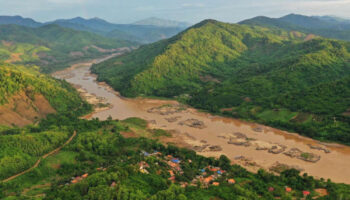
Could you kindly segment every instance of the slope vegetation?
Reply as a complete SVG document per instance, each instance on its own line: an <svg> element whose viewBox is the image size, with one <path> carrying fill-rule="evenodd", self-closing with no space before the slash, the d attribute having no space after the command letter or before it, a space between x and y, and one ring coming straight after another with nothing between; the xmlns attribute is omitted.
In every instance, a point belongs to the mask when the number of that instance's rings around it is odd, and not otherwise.
<svg viewBox="0 0 350 200"><path fill-rule="evenodd" d="M39 73L36 68L30 68L1 63L0 66L0 124L3 125L13 126L11 125L22 126L27 125L37 121L45 117L49 114L56 113L60 114L74 112L80 113L89 109L89 105L82 101L79 95L68 83L56 80L45 75Z"/></svg>
<svg viewBox="0 0 350 200"><path fill-rule="evenodd" d="M350 64L349 43L317 37L313 37L297 31L287 31L283 29L220 23L212 20L207 20L170 39L144 46L129 54L109 60L103 63L93 66L93 71L99 75L99 80L107 82L126 96L153 96L176 97L197 107L214 112L223 112L228 115L252 120L284 128L290 129L315 138L327 140L333 140L348 143L350 136L350 130L349 119L342 114L350 107L348 78L350 74ZM333 86L337 86L337 90L330 90ZM315 103L309 105L309 100Z"/></svg>
<svg viewBox="0 0 350 200"><path fill-rule="evenodd" d="M350 20L342 20L337 18L324 16L322 17L313 17L291 14L280 18L270 18L261 16L246 20L240 22L240 24L255 25L267 27L282 28L291 31L299 31L307 33L319 35L325 37L344 40L350 40Z"/></svg>
<svg viewBox="0 0 350 200"><path fill-rule="evenodd" d="M92 33L63 28L57 25L48 25L35 28L24 27L15 25L2 25L0 28L0 52L1 54L0 59L9 63L30 64L35 64L40 66L43 72L51 72L68 66L70 62L73 62L78 60L100 56L118 49L116 48L130 46L136 44L127 41L115 39L109 39ZM107 49L107 51L101 51L100 48Z"/></svg>

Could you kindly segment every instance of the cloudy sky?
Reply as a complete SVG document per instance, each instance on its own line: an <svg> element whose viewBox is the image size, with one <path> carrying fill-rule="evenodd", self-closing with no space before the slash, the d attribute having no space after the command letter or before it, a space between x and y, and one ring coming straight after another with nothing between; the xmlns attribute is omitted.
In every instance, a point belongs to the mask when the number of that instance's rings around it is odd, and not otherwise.
<svg viewBox="0 0 350 200"><path fill-rule="evenodd" d="M149 17L157 17L191 22L195 23L204 19L210 18L228 22L234 22L260 15L273 17L277 17L291 13L310 15L334 15L347 18L350 18L350 0L0 0L0 15L20 15L33 18L39 21L47 21L59 18L70 18L80 16L88 18L99 17L115 23L127 23Z"/></svg>

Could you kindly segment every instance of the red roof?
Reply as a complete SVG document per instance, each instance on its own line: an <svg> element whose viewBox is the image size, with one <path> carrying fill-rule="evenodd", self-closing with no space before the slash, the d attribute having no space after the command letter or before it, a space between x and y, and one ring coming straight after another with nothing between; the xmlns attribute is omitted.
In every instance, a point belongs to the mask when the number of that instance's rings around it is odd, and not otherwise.
<svg viewBox="0 0 350 200"><path fill-rule="evenodd" d="M274 190L274 188L273 187L269 187L268 191L271 192L275 191Z"/></svg>
<svg viewBox="0 0 350 200"><path fill-rule="evenodd" d="M221 184L218 182L213 182L214 187L215 186L219 186Z"/></svg>
<svg viewBox="0 0 350 200"><path fill-rule="evenodd" d="M291 192L292 190L292 188L288 187L286 187L285 190L287 192Z"/></svg>
<svg viewBox="0 0 350 200"><path fill-rule="evenodd" d="M310 192L308 191L303 191L303 195L305 196L310 195Z"/></svg>
<svg viewBox="0 0 350 200"><path fill-rule="evenodd" d="M208 183L212 181L213 179L213 177L211 176L208 177L203 180L205 181L203 182Z"/></svg>
<svg viewBox="0 0 350 200"><path fill-rule="evenodd" d="M230 179L229 178L228 183L233 184L237 183L236 182L234 179Z"/></svg>

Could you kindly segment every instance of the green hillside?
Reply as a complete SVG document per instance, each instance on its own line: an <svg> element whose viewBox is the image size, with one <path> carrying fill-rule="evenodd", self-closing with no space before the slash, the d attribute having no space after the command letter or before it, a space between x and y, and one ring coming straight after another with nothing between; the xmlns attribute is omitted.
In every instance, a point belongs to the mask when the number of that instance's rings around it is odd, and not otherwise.
<svg viewBox="0 0 350 200"><path fill-rule="evenodd" d="M32 28L13 25L0 25L0 52L1 54L0 59L11 63L26 64L35 64L40 66L42 71L47 73L55 71L69 66L70 63L79 60L101 56L109 53L107 52L102 52L94 46L105 49L115 49L121 47L131 46L136 44L125 40L113 39L109 39L92 33L63 28L57 25L48 25L37 28Z"/></svg>
<svg viewBox="0 0 350 200"><path fill-rule="evenodd" d="M240 24L260 26L272 28L280 28L291 31L299 31L311 34L319 35L324 37L337 39L350 41L350 23L345 20L341 21L331 17L330 18L324 17L312 17L300 15L291 14L280 18L272 18L260 16L245 20L238 23Z"/></svg>
<svg viewBox="0 0 350 200"><path fill-rule="evenodd" d="M40 94L44 96L48 101L53 108L60 114L67 113L74 113L81 114L90 109L90 106L81 99L78 92L71 86L67 82L63 81L56 80L46 75L39 73L37 68L33 67L31 68L9 64L0 63L0 106L7 103L12 96L21 92L23 92L30 98L34 98L34 94Z"/></svg>
<svg viewBox="0 0 350 200"><path fill-rule="evenodd" d="M283 29L220 23L212 20L207 20L170 39L144 46L133 52L123 56L109 60L103 63L93 66L93 71L99 75L99 80L107 82L124 95L133 97L138 96L152 96L175 97L196 107L214 112L255 121L298 132L308 136L323 140L331 140L349 144L350 138L350 129L349 118L343 114L350 107L348 78L350 74L350 43L317 37L294 31L287 31ZM331 86L337 86L339 90L330 91ZM321 106L325 104L332 105L333 110L328 106ZM308 104L310 100L314 102L313 106ZM328 97L329 94L336 95Z"/></svg>

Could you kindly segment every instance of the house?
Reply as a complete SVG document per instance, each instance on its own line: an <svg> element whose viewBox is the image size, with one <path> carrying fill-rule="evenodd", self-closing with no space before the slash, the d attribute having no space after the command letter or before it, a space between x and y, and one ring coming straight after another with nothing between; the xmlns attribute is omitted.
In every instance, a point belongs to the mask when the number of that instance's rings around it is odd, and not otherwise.
<svg viewBox="0 0 350 200"><path fill-rule="evenodd" d="M88 177L88 173L84 174L83 173L82 178L87 178Z"/></svg>
<svg viewBox="0 0 350 200"><path fill-rule="evenodd" d="M211 185L215 186L219 186L221 184L218 182L213 182L213 184Z"/></svg>
<svg viewBox="0 0 350 200"><path fill-rule="evenodd" d="M235 184L237 182L233 179L229 179L228 182L230 184Z"/></svg>
<svg viewBox="0 0 350 200"><path fill-rule="evenodd" d="M111 185L109 186L111 187L115 187L116 186L116 182L113 181Z"/></svg>
<svg viewBox="0 0 350 200"><path fill-rule="evenodd" d="M288 187L285 187L285 191L288 192L292 192L292 188Z"/></svg>
<svg viewBox="0 0 350 200"><path fill-rule="evenodd" d="M273 192L275 189L273 187L269 187L268 190L269 192Z"/></svg>
<svg viewBox="0 0 350 200"><path fill-rule="evenodd" d="M171 177L167 179L169 180L173 183L175 183L176 176L175 178L175 176L171 176Z"/></svg>
<svg viewBox="0 0 350 200"><path fill-rule="evenodd" d="M80 176L78 176L74 178L73 179L71 182L73 184L80 182L82 179Z"/></svg>
<svg viewBox="0 0 350 200"><path fill-rule="evenodd" d="M210 177L204 178L204 182L205 184L209 184L213 179L213 176L208 176Z"/></svg>
<svg viewBox="0 0 350 200"><path fill-rule="evenodd" d="M308 191L303 191L303 195L306 196L310 195L311 193Z"/></svg>
<svg viewBox="0 0 350 200"><path fill-rule="evenodd" d="M174 172L172 171L174 170L170 170L168 171L170 175L171 176L175 176Z"/></svg>
<svg viewBox="0 0 350 200"><path fill-rule="evenodd" d="M170 161L177 164L181 163L180 162L180 160L175 158Z"/></svg>

